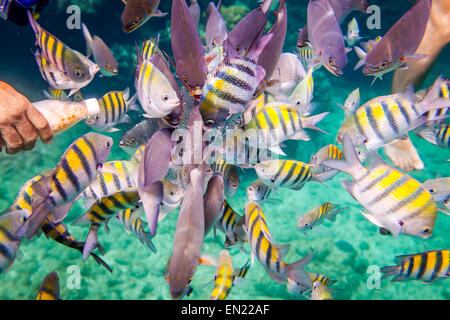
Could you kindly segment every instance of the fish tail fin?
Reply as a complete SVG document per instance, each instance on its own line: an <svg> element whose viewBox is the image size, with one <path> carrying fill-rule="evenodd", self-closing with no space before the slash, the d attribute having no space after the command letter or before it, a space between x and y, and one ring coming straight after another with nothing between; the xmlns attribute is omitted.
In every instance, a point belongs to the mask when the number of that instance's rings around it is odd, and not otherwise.
<svg viewBox="0 0 450 320"><path fill-rule="evenodd" d="M399 275L400 271L400 268L397 266L388 266L386 267L382 267L380 270L381 273L383 273L381 280L391 276L394 275Z"/></svg>
<svg viewBox="0 0 450 320"><path fill-rule="evenodd" d="M329 213L327 217L330 221L335 222L336 220L336 218L337 214L338 214L347 209L349 208L340 208L342 209L338 209L330 212Z"/></svg>
<svg viewBox="0 0 450 320"><path fill-rule="evenodd" d="M415 132L416 134L424 139L429 142L433 144L438 145L437 136L436 138L435 130L431 127L422 127L417 131Z"/></svg>
<svg viewBox="0 0 450 320"><path fill-rule="evenodd" d="M354 46L355 51L359 59L358 63L355 65L354 70L356 70L362 67L365 63L365 59L367 55L367 53L363 50L360 48L356 46Z"/></svg>
<svg viewBox="0 0 450 320"><path fill-rule="evenodd" d="M450 99L446 98L441 98L440 93L441 87L444 80L441 74L431 87L426 94L424 98L419 104L423 108L424 112L445 108L450 106ZM430 120L441 120L442 117L438 118L428 119Z"/></svg>
<svg viewBox="0 0 450 320"><path fill-rule="evenodd" d="M130 110L139 111L140 109L140 108L136 101L137 101L137 92L136 92L127 103Z"/></svg>
<svg viewBox="0 0 450 320"><path fill-rule="evenodd" d="M87 27L83 22L82 25L82 30L84 37L86 41L86 57L89 58L92 54L92 47L93 39Z"/></svg>
<svg viewBox="0 0 450 320"><path fill-rule="evenodd" d="M324 133L329 134L316 126L316 124L325 118L329 113L330 112L325 112L314 116L313 116L301 119L301 123L303 128L307 128L317 130Z"/></svg>
<svg viewBox="0 0 450 320"><path fill-rule="evenodd" d="M307 273L304 269L304 268L307 264L311 262L314 252L312 252L307 255L300 260L294 263L290 264L287 265L287 270L286 272L289 278L302 285L309 288L313 285L311 279Z"/></svg>
<svg viewBox="0 0 450 320"><path fill-rule="evenodd" d="M350 174L358 169L362 166L350 137L347 133L343 138L344 155L344 159L338 160L325 160L321 163L328 167L334 169Z"/></svg>
<svg viewBox="0 0 450 320"><path fill-rule="evenodd" d="M147 246L150 250L156 254L157 252L157 250L151 239L152 239L152 236L150 232L143 232L141 236L140 237L141 242Z"/></svg>
<svg viewBox="0 0 450 320"><path fill-rule="evenodd" d="M103 256L104 252L103 248L98 241L98 230L100 226L92 223L87 237L85 243L83 250L83 257L82 259L84 263L86 260L95 248L98 248L100 252Z"/></svg>

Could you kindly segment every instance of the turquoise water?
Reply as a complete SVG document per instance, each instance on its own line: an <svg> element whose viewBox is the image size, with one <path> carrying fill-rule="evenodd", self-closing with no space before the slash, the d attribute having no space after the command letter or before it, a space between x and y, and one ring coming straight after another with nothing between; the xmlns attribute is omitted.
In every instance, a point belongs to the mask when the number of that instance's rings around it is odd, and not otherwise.
<svg viewBox="0 0 450 320"><path fill-rule="evenodd" d="M316 253L312 262L305 268L309 272L321 273L337 281L333 295L335 299L450 299L449 280L439 280L430 284L413 281L392 283L387 279L382 281L379 289L369 289L367 282L371 274L367 272L369 266L381 267L393 264L394 256L449 248L450 218L439 212L432 238L425 240L402 235L397 238L379 235L377 227L363 217L358 204L341 186L340 181L346 174L340 174L323 185L312 182L299 191L284 189L273 197L282 200L282 204L264 203L263 208L275 243L290 243L290 251L283 260L292 263L312 251ZM54 269L60 277L62 299L170 299L169 291L162 274L171 251L178 209L162 221L158 228L158 234L153 240L158 250L155 256L134 237L126 234L121 225L112 219L108 235L103 228L99 231L99 240L106 252L102 257L113 269L112 275L97 264L91 257L83 264L80 252L65 247L43 236L21 244L22 257L16 261L9 272L0 276L0 299L34 299L44 277ZM129 86L134 93L133 74L135 59L134 43L161 34L161 47L170 52L170 18L153 19L135 32L128 35L122 32L120 18L123 5L118 1L114 4L110 1L52 1L42 14L39 24L74 48L84 53L85 45L81 30L65 30L66 6L79 3L82 9L82 19L94 34L101 36L113 50L120 65L120 76L113 78L97 78L82 91L85 97L98 97L111 90L122 90ZM315 113L331 111L319 126L330 134L312 132L310 142L287 141L288 158L306 161L323 146L332 143L344 116L337 103L342 103L350 92L359 86L361 94L361 102L389 93L392 73L370 86L371 79L352 69L357 60L355 53L351 51L344 77L336 78L323 68L314 73L315 87L314 100L318 105ZM63 152L74 140L90 130L83 122L56 137L52 145L44 145L39 142L34 150L13 155L0 154L0 211L10 206L22 184L42 171L55 166ZM6 37L0 55L0 79L11 84L32 101L44 100L43 91L48 86L41 78L31 51L34 43L34 36L29 26L22 28L0 20L1 35ZM285 285L275 282L256 260L244 281L232 289L228 299L306 299L290 296ZM410 174L420 181L448 175L450 167L448 150L439 148L411 134L411 138L424 161L425 169ZM298 231L296 225L298 217L327 200L349 209L338 215L336 223L329 222L306 235ZM298 28L306 24L306 1L287 0L289 29L283 52L294 52ZM382 30L368 30L360 23L361 34L372 38L384 33L408 8L410 2L397 0L396 7L383 1L371 1L382 8ZM215 267L199 266L192 281L193 293L186 299L208 299L212 290ZM256 1L224 1L224 15L231 24L254 7ZM246 199L245 189L257 177L252 169L241 173L241 182L238 193L229 202L236 211L242 214ZM428 87L440 73L450 77L448 59L450 52L449 47L442 52L423 86ZM86 237L89 227L70 226L70 222L85 212L80 203L75 203L65 221L73 236L81 241ZM216 257L223 248L224 235L219 232L216 241L211 233L205 239L203 253ZM108 160L127 160L130 156L117 145L122 132L108 134L116 143ZM248 259L237 247L229 248L235 267L241 267ZM72 287L73 266L79 267L81 278L79 289ZM204 32L206 1L199 1L202 9L200 32ZM348 20L355 16L363 22L361 12L350 15L341 26L345 31ZM160 4L162 12L170 12L170 2Z"/></svg>

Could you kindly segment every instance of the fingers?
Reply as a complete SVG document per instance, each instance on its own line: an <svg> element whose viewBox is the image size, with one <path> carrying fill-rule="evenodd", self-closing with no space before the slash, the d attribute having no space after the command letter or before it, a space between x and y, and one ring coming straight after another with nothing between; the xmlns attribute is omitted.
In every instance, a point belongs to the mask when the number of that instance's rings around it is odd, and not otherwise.
<svg viewBox="0 0 450 320"><path fill-rule="evenodd" d="M38 135L36 130L26 118L22 119L24 120L18 122L15 126L16 129L19 134L20 135L23 142L21 149L26 151L34 148Z"/></svg>
<svg viewBox="0 0 450 320"><path fill-rule="evenodd" d="M52 142L53 140L53 132L48 123L46 119L37 109L32 106L28 108L26 112L26 116L31 123L37 131L38 134L41 138L44 143L48 144Z"/></svg>
<svg viewBox="0 0 450 320"><path fill-rule="evenodd" d="M8 126L1 129L0 133L4 142L5 142L6 146L6 152L9 154L14 154L20 151L23 144L23 141L21 137L15 128L11 126Z"/></svg>

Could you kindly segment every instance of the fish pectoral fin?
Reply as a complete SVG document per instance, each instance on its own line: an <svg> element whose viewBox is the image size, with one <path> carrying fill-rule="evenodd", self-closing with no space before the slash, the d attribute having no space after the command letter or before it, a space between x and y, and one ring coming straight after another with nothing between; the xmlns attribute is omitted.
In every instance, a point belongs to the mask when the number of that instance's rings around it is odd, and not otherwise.
<svg viewBox="0 0 450 320"><path fill-rule="evenodd" d="M426 57L428 56L425 54L414 54L410 56L402 57L400 60L400 62L409 63L417 61Z"/></svg>
<svg viewBox="0 0 450 320"><path fill-rule="evenodd" d="M201 265L212 266L217 266L217 260L213 257L209 255L202 254L198 259L199 264Z"/></svg>
<svg viewBox="0 0 450 320"><path fill-rule="evenodd" d="M269 147L268 149L273 152L279 154L283 156L287 156L286 155L282 150L279 145L274 145L276 146Z"/></svg>
<svg viewBox="0 0 450 320"><path fill-rule="evenodd" d="M159 10L156 11L151 13L152 16L157 17L163 17L167 15L169 13L167 12L162 12Z"/></svg>

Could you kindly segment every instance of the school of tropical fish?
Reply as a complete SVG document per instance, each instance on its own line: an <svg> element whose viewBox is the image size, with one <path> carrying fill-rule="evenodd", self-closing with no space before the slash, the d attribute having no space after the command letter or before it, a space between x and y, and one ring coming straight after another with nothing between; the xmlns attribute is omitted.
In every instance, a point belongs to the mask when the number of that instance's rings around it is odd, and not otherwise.
<svg viewBox="0 0 450 320"><path fill-rule="evenodd" d="M137 61L134 74L134 87L106 93L98 98L85 99L80 91L97 76L114 77L120 72L112 52L99 36L92 36L85 23L81 29L86 42L86 55L69 47L29 15L29 22L36 38L34 55L42 78L50 85L45 94L48 99L32 103L48 120L56 135L83 121L93 130L72 142L51 169L30 178L21 188L13 204L0 215L0 274L12 269L23 240L31 241L42 233L65 247L79 250L83 262L91 257L114 276L114 267L99 257L106 252L97 237L103 226L108 233L111 218L167 264L163 275L172 299L186 298L195 290L201 290L204 299L223 300L245 277L255 263L260 264L273 280L284 285L290 294L313 300L332 300L335 281L308 268L316 253L310 252L293 262L284 260L291 244L276 243L271 233L271 222L264 213L264 203L281 201L276 197L288 188L301 194L305 184L316 182L324 185L340 173L347 177L341 181L343 192L348 192L361 209L361 214L395 245L396 238L408 236L426 239L431 238L439 213L450 215L450 176L421 182L385 162L378 152L384 146L405 138L410 132L441 148L450 148L450 128L445 122L450 105L450 81L442 75L424 92L415 92L412 86L403 92L376 97L364 103L360 101L360 88L353 91L341 105L346 115L333 144L318 147L308 163L286 157L285 142L314 143L309 134L327 134L320 126L321 121L337 109L329 106L326 112L317 113L314 98L314 72L323 66L334 77L343 76L349 52L354 49L360 60L354 69L362 67L363 74L377 79L424 57L414 53L422 39L430 12L431 0L419 0L383 35L363 43L355 17L348 25L345 35L340 24L354 10L366 12L370 0L310 0L307 6L307 20L298 32L297 53L283 52L288 22L286 1L262 0L230 30L220 12L222 0L202 8L196 0L173 0L171 12L160 12L158 0L127 0L122 15L123 32L130 33L157 18L171 20L172 58L159 48L159 35L136 45ZM396 265L380 268L384 278L393 276L392 281L419 280L426 283L450 276L450 251L443 248L413 254L404 248L406 254L395 258ZM300 236L325 223L335 222L348 209L331 200L304 212L296 223ZM158 225L168 214L178 213L171 252L160 252L151 239L158 237ZM37 300L65 299L60 294L58 274L54 271L45 276L37 294ZM258 177L245 189L248 201L244 208L231 208L229 201L239 190L241 179L252 170ZM212 291L190 286L199 265L211 266ZM131 122L129 111L140 113L144 119L122 134L120 141L115 141L105 133L119 131L118 124ZM201 250L206 237L218 237L218 230L226 236L222 251L205 253ZM76 201L83 203L85 212L69 225L64 221ZM108 159L114 142L133 156L127 160ZM245 265L236 265L228 249L236 245L247 258ZM86 240L77 240L68 231L72 228L86 228ZM199 23L205 23L206 39L199 37ZM267 29L269 13L277 15L275 22ZM207 21L201 21L201 10L205 10ZM269 10L278 2L276 10Z"/></svg>

